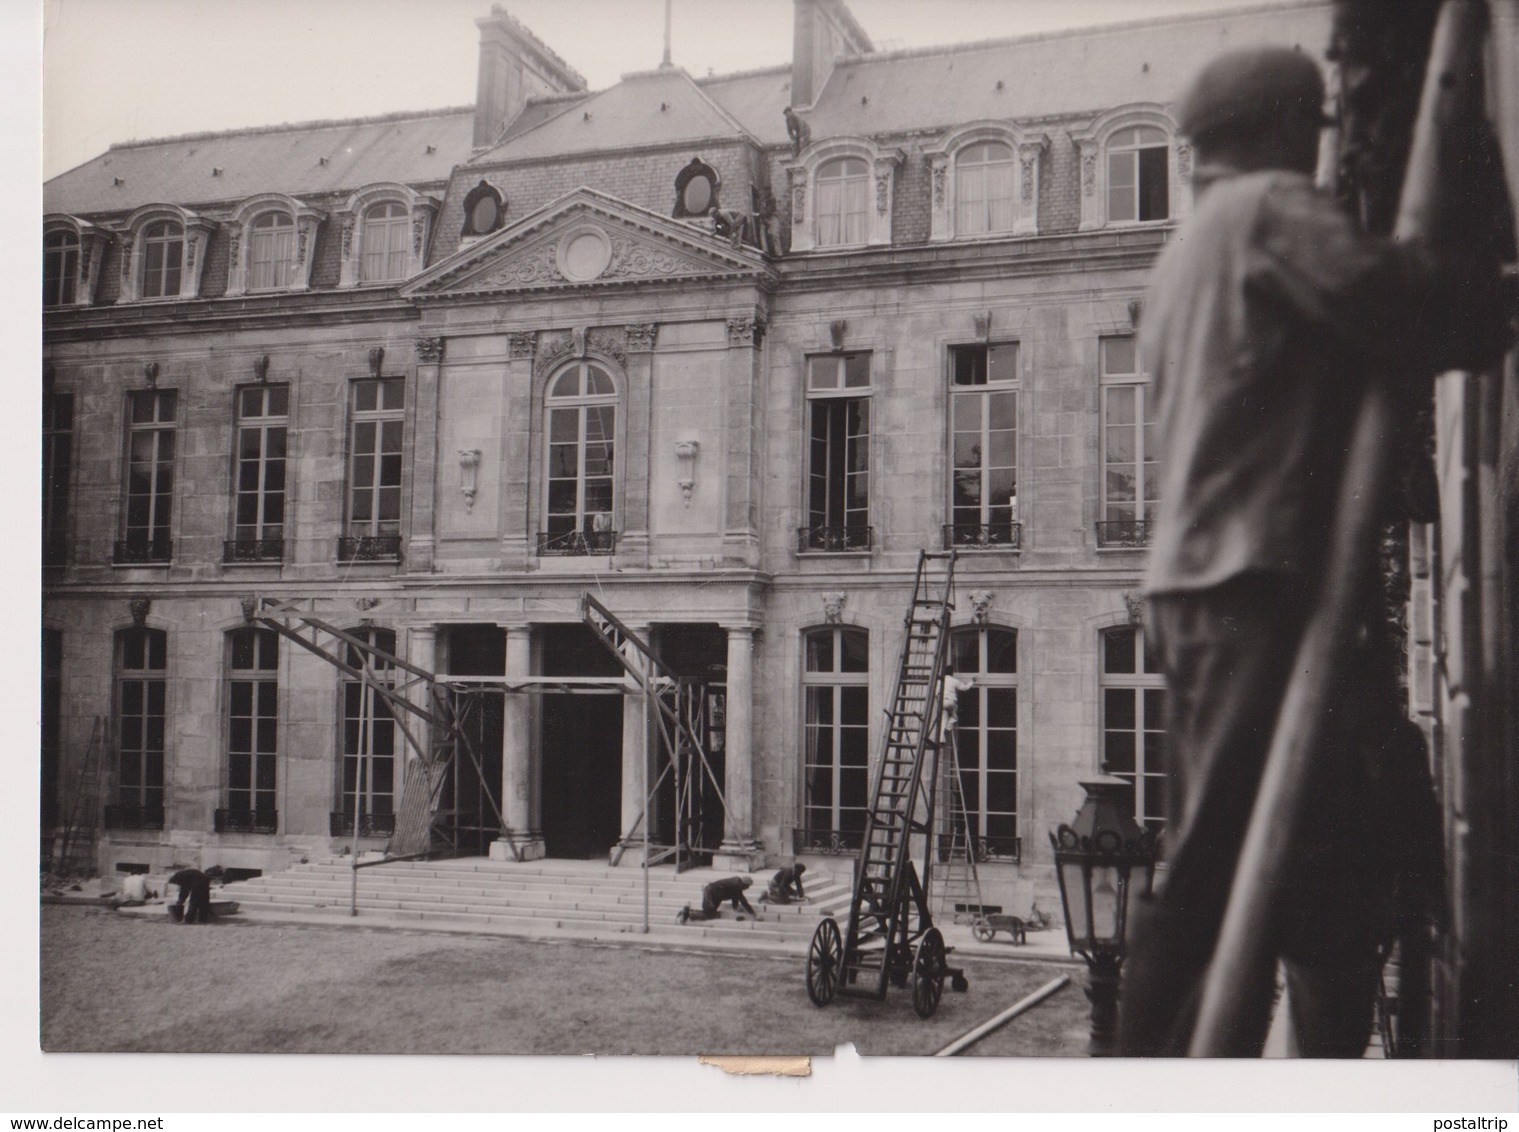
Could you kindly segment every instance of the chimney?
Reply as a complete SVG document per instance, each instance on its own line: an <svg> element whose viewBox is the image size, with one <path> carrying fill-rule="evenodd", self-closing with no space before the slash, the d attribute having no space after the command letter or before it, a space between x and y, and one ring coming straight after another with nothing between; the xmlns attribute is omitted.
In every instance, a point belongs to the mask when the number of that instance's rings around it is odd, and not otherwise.
<svg viewBox="0 0 1519 1132"><path fill-rule="evenodd" d="M490 16L475 21L480 30L480 47L473 138L474 148L492 146L532 96L587 90L586 80L524 26L498 5L493 5Z"/></svg>
<svg viewBox="0 0 1519 1132"><path fill-rule="evenodd" d="M829 77L835 56L843 54L864 54L874 50L870 39L842 0L795 0L791 106L804 107L812 105Z"/></svg>

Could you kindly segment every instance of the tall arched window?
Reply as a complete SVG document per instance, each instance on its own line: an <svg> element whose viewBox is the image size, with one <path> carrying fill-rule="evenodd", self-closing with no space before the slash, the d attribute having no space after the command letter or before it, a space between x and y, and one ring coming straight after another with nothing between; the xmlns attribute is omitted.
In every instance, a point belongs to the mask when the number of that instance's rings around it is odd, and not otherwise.
<svg viewBox="0 0 1519 1132"><path fill-rule="evenodd" d="M1105 630L1101 635L1101 683L1102 771L1127 780L1133 787L1135 819L1147 828L1158 831L1164 825L1164 680L1157 662L1146 654L1142 629L1136 626L1122 626Z"/></svg>
<svg viewBox="0 0 1519 1132"><path fill-rule="evenodd" d="M215 815L216 832L250 832L273 833L277 830L276 780L278 755L279 694L278 683L278 636L273 630L249 627L230 632L226 706L227 779L225 808Z"/></svg>
<svg viewBox="0 0 1519 1132"><path fill-rule="evenodd" d="M1015 191L1017 162L1011 146L998 142L985 142L964 147L956 157L956 231L958 235L1010 232L1014 225Z"/></svg>
<svg viewBox="0 0 1519 1132"><path fill-rule="evenodd" d="M818 247L863 244L866 240L867 206L870 177L868 163L863 158L843 157L827 162L819 168L816 177L816 239Z"/></svg>
<svg viewBox="0 0 1519 1132"><path fill-rule="evenodd" d="M396 799L396 724L390 707L370 682L346 675L341 682L342 715L341 758L338 810L331 815L330 832L335 836L353 833L356 814L361 835L384 835L394 832L394 810ZM352 631L352 635L391 655L396 655L396 635L393 630L367 627ZM394 666L384 662L371 662L369 669L373 681L388 687L394 680ZM351 667L364 669L367 654L349 644L344 658Z"/></svg>
<svg viewBox="0 0 1519 1132"><path fill-rule="evenodd" d="M184 227L175 221L160 221L146 226L142 235L142 287L141 294L142 298L173 297L180 295L184 253Z"/></svg>
<svg viewBox="0 0 1519 1132"><path fill-rule="evenodd" d="M65 229L48 233L44 240L43 287L43 306L55 306L72 304L75 300L79 269L80 241L75 233Z"/></svg>
<svg viewBox="0 0 1519 1132"><path fill-rule="evenodd" d="M1169 218L1169 139L1163 130L1147 125L1118 130L1109 137L1107 145L1107 173L1108 218L1110 222L1163 220Z"/></svg>
<svg viewBox="0 0 1519 1132"><path fill-rule="evenodd" d="M540 554L610 554L615 549L614 508L616 478L615 447L618 394L614 380L607 370L594 361L577 361L550 379L546 396L547 475L544 530L539 541Z"/></svg>
<svg viewBox="0 0 1519 1132"><path fill-rule="evenodd" d="M139 829L164 829L165 819L165 768L167 705L167 634L162 630L134 627L116 633L116 730L117 760L116 804L105 806L105 823L108 828Z"/></svg>
<svg viewBox="0 0 1519 1132"><path fill-rule="evenodd" d="M255 219L251 227L248 270L248 287L251 290L288 288L296 265L296 231L293 217L281 212L266 212Z"/></svg>
<svg viewBox="0 0 1519 1132"><path fill-rule="evenodd" d="M1017 635L1015 630L988 626L955 630L951 639L956 676L973 681L974 687L960 694L956 746L962 796L971 839L979 859L1019 860L1021 845L1018 817L1017 668Z"/></svg>
<svg viewBox="0 0 1519 1132"><path fill-rule="evenodd" d="M869 633L859 629L837 627L812 630L804 636L803 706L803 830L798 848L825 849L858 848L863 836L869 804L869 688Z"/></svg>
<svg viewBox="0 0 1519 1132"><path fill-rule="evenodd" d="M361 234L362 256L362 280L366 282L402 280L406 275L411 235L411 223L407 206L399 201L387 201L372 206L364 213Z"/></svg>

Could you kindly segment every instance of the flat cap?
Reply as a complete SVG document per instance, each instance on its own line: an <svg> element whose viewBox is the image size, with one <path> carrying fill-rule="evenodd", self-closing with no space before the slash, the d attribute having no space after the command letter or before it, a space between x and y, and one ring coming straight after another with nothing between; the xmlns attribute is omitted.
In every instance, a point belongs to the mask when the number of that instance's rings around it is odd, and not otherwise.
<svg viewBox="0 0 1519 1132"><path fill-rule="evenodd" d="M1179 132L1197 141L1213 141L1243 137L1274 120L1300 112L1320 121L1326 88L1318 66L1308 56L1290 48L1267 47L1243 49L1224 54L1206 65L1194 78L1179 101L1177 115Z"/></svg>

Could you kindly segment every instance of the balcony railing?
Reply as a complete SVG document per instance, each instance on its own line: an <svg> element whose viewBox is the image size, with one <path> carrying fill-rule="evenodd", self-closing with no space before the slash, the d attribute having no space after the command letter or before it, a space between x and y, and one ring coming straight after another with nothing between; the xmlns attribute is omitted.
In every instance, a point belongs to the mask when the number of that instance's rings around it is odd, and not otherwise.
<svg viewBox="0 0 1519 1132"><path fill-rule="evenodd" d="M340 536L337 541L337 557L339 562L382 561L398 561L401 555L402 539L400 535Z"/></svg>
<svg viewBox="0 0 1519 1132"><path fill-rule="evenodd" d="M585 532L577 530L557 533L539 532L537 539L537 554L541 556L565 556L610 555L614 552L619 532L609 530Z"/></svg>
<svg viewBox="0 0 1519 1132"><path fill-rule="evenodd" d="M107 804L104 808L104 825L106 829L127 830L163 830L165 825L165 814L162 806L116 805Z"/></svg>
<svg viewBox="0 0 1519 1132"><path fill-rule="evenodd" d="M278 812L274 810L253 810L215 809L214 814L214 832L222 833L276 834L278 829Z"/></svg>
<svg viewBox="0 0 1519 1132"><path fill-rule="evenodd" d="M873 540L873 526L856 524L841 526L810 526L798 528L797 553L865 551L871 549Z"/></svg>
<svg viewBox="0 0 1519 1132"><path fill-rule="evenodd" d="M113 562L124 565L168 563L172 557L172 540L166 537L154 539L132 538L115 541Z"/></svg>
<svg viewBox="0 0 1519 1132"><path fill-rule="evenodd" d="M975 859L979 862L1005 862L1016 863L1021 860L1021 836L976 836L971 838L975 853ZM953 846L953 836L947 831L936 834L936 856L940 863L948 862Z"/></svg>
<svg viewBox="0 0 1519 1132"><path fill-rule="evenodd" d="M224 541L224 563L273 562L282 561L284 554L284 541L281 537L273 539L237 539Z"/></svg>
<svg viewBox="0 0 1519 1132"><path fill-rule="evenodd" d="M806 828L794 828L793 833L793 854L851 855L857 853L863 844L864 832L860 831L811 830Z"/></svg>
<svg viewBox="0 0 1519 1132"><path fill-rule="evenodd" d="M365 813L360 815L359 836L391 836L395 829L395 814L375 814ZM329 835L333 837L353 836L354 831L354 814L347 812L329 812Z"/></svg>
<svg viewBox="0 0 1519 1132"><path fill-rule="evenodd" d="M1021 523L1008 521L988 524L944 524L943 529L943 549L957 549L1018 550L1021 546Z"/></svg>
<svg viewBox="0 0 1519 1132"><path fill-rule="evenodd" d="M1142 520L1098 521L1096 527L1098 546L1106 548L1135 548L1149 546L1151 523Z"/></svg>

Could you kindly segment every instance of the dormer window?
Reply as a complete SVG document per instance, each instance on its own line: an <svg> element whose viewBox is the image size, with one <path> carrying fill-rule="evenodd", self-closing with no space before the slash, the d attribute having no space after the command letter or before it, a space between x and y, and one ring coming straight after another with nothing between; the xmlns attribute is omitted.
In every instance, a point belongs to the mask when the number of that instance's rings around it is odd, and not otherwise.
<svg viewBox="0 0 1519 1132"><path fill-rule="evenodd" d="M864 160L857 158L841 158L829 162L819 168L816 180L816 242L819 247L835 246L864 243L866 238L867 204L869 184L869 167Z"/></svg>
<svg viewBox="0 0 1519 1132"><path fill-rule="evenodd" d="M1169 140L1165 132L1157 128L1142 126L1118 131L1109 138L1107 157L1108 184L1107 188L1108 216L1109 222L1125 222L1166 220L1169 216Z"/></svg>
<svg viewBox="0 0 1519 1132"><path fill-rule="evenodd" d="M156 204L143 206L127 218L120 230L124 246L121 267L121 291L118 302L170 299L193 299L198 298L211 236L216 225L202 216L173 204Z"/></svg>
<svg viewBox="0 0 1519 1132"><path fill-rule="evenodd" d="M66 230L59 230L47 234L44 239L43 284L43 306L69 305L74 304L79 271L80 242L76 233Z"/></svg>
<svg viewBox="0 0 1519 1132"><path fill-rule="evenodd" d="M1149 224L1181 219L1190 209L1190 149L1184 144L1174 143L1175 125L1165 108L1157 104L1138 104L1117 109L1095 119L1089 129L1071 132L1080 161L1080 230L1087 231L1106 227Z"/></svg>
<svg viewBox="0 0 1519 1132"><path fill-rule="evenodd" d="M144 228L141 239L143 267L141 297L145 299L175 297L180 294L184 255L184 230L181 224L170 221L161 221Z"/></svg>
<svg viewBox="0 0 1519 1132"><path fill-rule="evenodd" d="M337 215L341 226L341 263L340 286L349 287L366 284L394 284L410 278L423 271L431 226L436 214L437 202L401 184L387 182L369 186L353 194Z"/></svg>
<svg viewBox="0 0 1519 1132"><path fill-rule="evenodd" d="M410 227L407 208L399 202L386 202L371 207L365 212L362 231L362 277L365 282L393 281L405 278L408 254Z"/></svg>
<svg viewBox="0 0 1519 1132"><path fill-rule="evenodd" d="M900 149L882 148L868 138L835 138L807 146L796 159L784 162L792 198L792 253L817 249L890 245L892 238L892 219L895 172L904 155Z"/></svg>
<svg viewBox="0 0 1519 1132"><path fill-rule="evenodd" d="M694 157L677 175L675 182L676 203L672 215L677 218L704 217L718 203L721 181L716 169Z"/></svg>
<svg viewBox="0 0 1519 1132"><path fill-rule="evenodd" d="M250 292L298 291L308 288L315 249L317 229L326 215L301 201L283 194L269 193L246 199L228 221L230 253L227 295L234 296Z"/></svg>
<svg viewBox="0 0 1519 1132"><path fill-rule="evenodd" d="M1011 146L996 141L967 146L956 157L956 230L959 235L1010 232L1013 227L1015 211L1015 155Z"/></svg>
<svg viewBox="0 0 1519 1132"><path fill-rule="evenodd" d="M267 212L253 220L250 236L248 290L284 289L289 285L296 261L296 233L294 221L287 213Z"/></svg>
<svg viewBox="0 0 1519 1132"><path fill-rule="evenodd" d="M503 225L506 211L502 193L483 180L465 196L463 203L464 222L460 234L464 237L480 237L495 231Z"/></svg>

